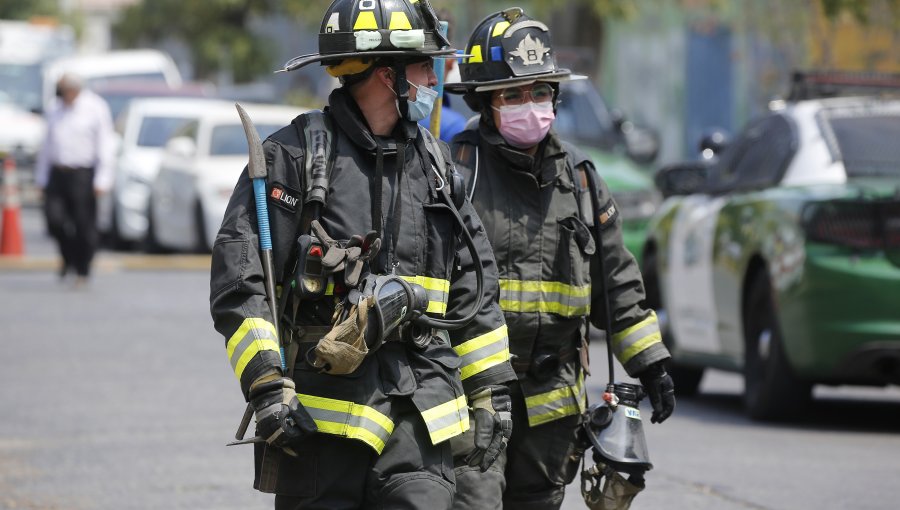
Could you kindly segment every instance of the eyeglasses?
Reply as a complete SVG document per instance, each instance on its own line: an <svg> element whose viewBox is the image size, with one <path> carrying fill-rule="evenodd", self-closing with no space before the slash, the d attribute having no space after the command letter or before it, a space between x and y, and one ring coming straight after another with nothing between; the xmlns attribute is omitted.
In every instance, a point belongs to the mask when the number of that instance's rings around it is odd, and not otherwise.
<svg viewBox="0 0 900 510"><path fill-rule="evenodd" d="M494 97L498 99L501 106L516 106L524 104L530 100L536 103L547 103L553 100L554 96L554 89L550 84L544 83L535 83L530 88L520 87L511 87L500 90L499 94Z"/></svg>

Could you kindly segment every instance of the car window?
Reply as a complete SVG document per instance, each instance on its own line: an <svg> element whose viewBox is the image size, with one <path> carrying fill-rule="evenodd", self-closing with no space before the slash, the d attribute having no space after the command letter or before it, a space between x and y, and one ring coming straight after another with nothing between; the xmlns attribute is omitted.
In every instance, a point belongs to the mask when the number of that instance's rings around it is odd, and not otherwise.
<svg viewBox="0 0 900 510"><path fill-rule="evenodd" d="M181 117L153 116L148 116L143 119L138 136L137 145L143 147L163 147L166 143L176 132L185 128L189 128L188 124L193 124L193 135L189 130L186 134L180 133L176 136L189 136L196 139L196 122L191 122L191 118Z"/></svg>
<svg viewBox="0 0 900 510"><path fill-rule="evenodd" d="M712 174L712 188L718 192L725 192L758 189L775 185L779 182L796 150L797 144L795 130L789 119L782 115L773 114L751 122L734 143L723 153Z"/></svg>
<svg viewBox="0 0 900 510"><path fill-rule="evenodd" d="M152 71L152 72L111 75L98 76L86 79L84 84L89 88L103 87L112 84L124 82L134 82L138 81L151 82L166 82L166 78L162 71Z"/></svg>
<svg viewBox="0 0 900 510"><path fill-rule="evenodd" d="M0 64L0 92L7 94L13 103L26 110L39 110L41 106L42 77L41 72L41 67L36 65Z"/></svg>
<svg viewBox="0 0 900 510"><path fill-rule="evenodd" d="M616 143L611 115L599 93L589 83L580 82L562 86L554 128L562 139L603 148L612 148Z"/></svg>
<svg viewBox="0 0 900 510"><path fill-rule="evenodd" d="M839 153L837 157L843 160L848 177L883 176L900 176L900 113L895 112L890 114L840 118L831 118L829 121Z"/></svg>
<svg viewBox="0 0 900 510"><path fill-rule="evenodd" d="M217 156L238 155L247 154L248 148L245 134L241 125L237 124L215 126L212 130L210 141L210 156ZM284 125L279 124L256 124L255 126L260 136L260 139L265 139Z"/></svg>

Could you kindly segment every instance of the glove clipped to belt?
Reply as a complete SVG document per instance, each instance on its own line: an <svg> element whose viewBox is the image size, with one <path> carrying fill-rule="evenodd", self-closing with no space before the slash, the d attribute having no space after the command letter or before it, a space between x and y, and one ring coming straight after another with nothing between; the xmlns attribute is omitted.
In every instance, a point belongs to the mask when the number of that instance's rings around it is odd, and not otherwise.
<svg viewBox="0 0 900 510"><path fill-rule="evenodd" d="M335 323L331 331L319 341L314 350L315 358L312 364L317 368L322 368L326 373L334 375L346 375L352 373L360 366L369 350L365 338L367 327L369 310L373 307L374 299L370 296L351 307L346 318L340 321L343 310L342 306L336 307L333 319Z"/></svg>
<svg viewBox="0 0 900 510"><path fill-rule="evenodd" d="M665 371L664 362L660 361L651 365L637 376L641 382L649 397L653 410L651 418L651 423L662 423L671 415L675 408L674 383L670 375Z"/></svg>
<svg viewBox="0 0 900 510"><path fill-rule="evenodd" d="M254 383L250 390L250 402L256 415L258 435L264 438L269 445L281 448L287 453L296 456L291 447L305 437L316 432L317 427L313 419L299 401L296 395L294 382L286 378L279 377Z"/></svg>
<svg viewBox="0 0 900 510"><path fill-rule="evenodd" d="M494 463L507 446L512 430L511 401L508 388L504 386L491 386L480 390L470 397L470 403L474 413L474 440L475 448L466 458L466 463L473 467L478 466L483 473Z"/></svg>

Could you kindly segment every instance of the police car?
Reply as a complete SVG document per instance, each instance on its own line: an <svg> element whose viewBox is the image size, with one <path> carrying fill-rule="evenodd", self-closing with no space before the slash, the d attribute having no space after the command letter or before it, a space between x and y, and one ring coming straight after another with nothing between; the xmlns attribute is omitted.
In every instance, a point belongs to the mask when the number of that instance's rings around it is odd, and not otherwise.
<svg viewBox="0 0 900 510"><path fill-rule="evenodd" d="M900 77L809 72L796 75L791 99L774 105L769 113L753 121L714 160L676 165L660 170L656 181L666 199L651 221L644 249L643 268L650 306L657 310L673 357L672 369L678 392L696 392L705 368L714 368L744 373L744 405L752 419L781 419L802 410L814 384L849 384L880 385L900 383L900 145L900 100L872 93L872 89L900 86ZM845 94L861 90L869 95L848 98Z"/></svg>

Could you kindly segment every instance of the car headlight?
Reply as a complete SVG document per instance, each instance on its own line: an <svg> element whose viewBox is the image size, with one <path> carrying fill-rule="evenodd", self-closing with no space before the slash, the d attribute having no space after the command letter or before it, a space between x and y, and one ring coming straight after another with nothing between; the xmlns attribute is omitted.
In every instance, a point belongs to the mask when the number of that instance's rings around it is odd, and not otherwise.
<svg viewBox="0 0 900 510"><path fill-rule="evenodd" d="M650 218L655 212L661 201L659 194L654 190L648 189L646 190L641 190L614 192L613 195L619 208L620 214L623 220L642 220Z"/></svg>

